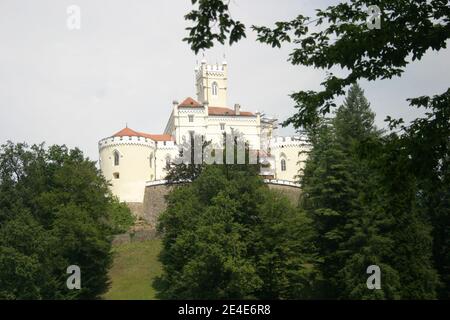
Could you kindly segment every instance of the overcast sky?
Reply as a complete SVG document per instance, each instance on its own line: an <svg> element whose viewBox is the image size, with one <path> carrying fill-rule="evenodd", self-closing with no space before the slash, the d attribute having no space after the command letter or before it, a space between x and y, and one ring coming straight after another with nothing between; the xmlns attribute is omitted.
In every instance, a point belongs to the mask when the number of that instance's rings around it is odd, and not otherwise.
<svg viewBox="0 0 450 320"><path fill-rule="evenodd" d="M44 141L48 144L65 144L71 147L78 146L92 159L97 159L97 141L123 128L126 123L135 130L153 133L162 133L172 108L172 101L195 95L193 71L196 61L202 58L195 56L181 39L186 35L184 16L190 8L190 0L151 1L146 0L0 0L0 144L7 141L37 143ZM229 68L229 104L240 103L244 110L264 112L283 120L293 113L293 103L287 94L302 89L318 89L324 73L313 68L295 67L287 62L289 48L275 49L255 42L255 34L249 33L247 39L232 47L219 47L205 53L208 62L221 62L225 53ZM429 52L422 61L409 66L402 78L361 84L377 115L377 125L382 126L386 115L411 119L419 114L409 107L405 99L426 94L442 93L450 85L450 52L446 50L439 53ZM279 1L231 0L232 16L250 24L269 25L275 21L293 18L299 13L313 14L315 8L323 8L338 1L312 0L283 0ZM67 29L67 7L74 4L81 8L81 30ZM291 128L284 128L281 133L290 134L295 131Z"/></svg>

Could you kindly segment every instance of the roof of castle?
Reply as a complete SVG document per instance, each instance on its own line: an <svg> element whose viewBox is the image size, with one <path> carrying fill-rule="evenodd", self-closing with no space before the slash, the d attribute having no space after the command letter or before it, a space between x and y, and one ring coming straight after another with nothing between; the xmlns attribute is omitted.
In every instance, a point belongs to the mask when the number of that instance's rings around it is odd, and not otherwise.
<svg viewBox="0 0 450 320"><path fill-rule="evenodd" d="M139 132L126 127L113 135L113 137L134 136L152 139L152 140L157 141L172 141L173 139L172 135L166 134L151 134Z"/></svg>
<svg viewBox="0 0 450 320"><path fill-rule="evenodd" d="M202 105L198 102L192 98L190 97L189 97L184 100L184 101L179 104L179 107L202 107Z"/></svg>
<svg viewBox="0 0 450 320"><path fill-rule="evenodd" d="M219 116L236 116L235 110L231 108L223 107L208 106L208 115ZM189 97L179 104L179 107L190 107L194 108L203 107L199 102L190 97ZM244 111L240 111L239 115L242 116L253 116L255 115L251 112Z"/></svg>
<svg viewBox="0 0 450 320"><path fill-rule="evenodd" d="M215 107L212 106L208 107L208 114L211 115L230 116L236 116L235 110L230 108L224 107ZM242 116L253 116L255 115L251 112L244 111L240 111L239 115Z"/></svg>

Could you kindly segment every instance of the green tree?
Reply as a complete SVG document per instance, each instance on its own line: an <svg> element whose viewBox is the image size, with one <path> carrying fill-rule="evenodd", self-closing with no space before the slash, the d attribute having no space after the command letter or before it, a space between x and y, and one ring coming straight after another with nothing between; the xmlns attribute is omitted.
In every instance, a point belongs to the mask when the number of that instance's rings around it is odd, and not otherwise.
<svg viewBox="0 0 450 320"><path fill-rule="evenodd" d="M191 184L175 188L168 197L168 209L160 216L159 229L163 235L163 248L160 258L163 264L164 273L154 284L161 298L180 299L197 299L294 298L307 297L311 289L311 279L314 272L313 264L314 258L308 243L312 231L305 216L299 213L282 195L274 193L265 186L252 165L208 165Z"/></svg>
<svg viewBox="0 0 450 320"><path fill-rule="evenodd" d="M345 259L338 250L340 243L346 239L341 226L346 222L346 213L352 209L352 201L356 196L356 192L345 155L339 147L334 137L332 129L329 125L325 124L317 129L315 133L310 135L313 147L301 179L302 186L301 207L307 211L312 220L316 232L315 243L317 247L319 260L318 266L324 281L316 283L323 298L335 298L339 296L339 285L341 281L337 278L338 272L342 269Z"/></svg>
<svg viewBox="0 0 450 320"><path fill-rule="evenodd" d="M418 199L417 207L424 219L430 221L432 225L433 257L434 265L440 276L441 285L438 289L439 297L445 299L450 299L450 250L447 250L450 246L450 102L450 89L444 95L411 99L411 105L415 107L422 107L428 110L425 117L416 121L410 127L403 127L404 132L399 143L402 147L406 157L405 162L410 173L413 173L416 179L417 189L415 194Z"/></svg>
<svg viewBox="0 0 450 320"><path fill-rule="evenodd" d="M304 212L297 209L285 198L279 193L266 190L258 206L259 216L259 221L252 231L250 240L251 246L251 252L257 272L263 282L256 294L257 298L268 299L308 299L318 297L314 287L314 282L318 276L316 268L316 249L312 240L314 235L311 221Z"/></svg>
<svg viewBox="0 0 450 320"><path fill-rule="evenodd" d="M399 272L401 284L401 294L403 299L435 299L437 287L439 283L435 268L432 263L432 241L430 219L419 207L420 198L417 179L412 169L410 155L403 143L396 135L392 133L378 151L374 166L378 167L377 173L380 179L378 194L382 198L381 205L385 215L391 217L392 224L386 228L384 232L389 234L395 245L390 261L392 266Z"/></svg>
<svg viewBox="0 0 450 320"><path fill-rule="evenodd" d="M317 283L324 298L370 299L399 298L400 283L398 273L390 264L393 242L386 230L391 222L390 215L383 212L378 193L378 182L375 170L371 167L371 163L362 156L361 149L368 141L379 141L380 133L373 124L375 116L358 85L354 85L350 89L343 105L337 110L335 118L325 121L310 131L313 147L305 168L302 180L304 191L301 204L312 218L316 231L316 240L320 262L319 266L324 281ZM369 291L366 286L367 275L366 270L369 265L379 265L383 270L383 285L382 290Z"/></svg>
<svg viewBox="0 0 450 320"><path fill-rule="evenodd" d="M52 146L46 149L41 145L14 144L9 142L0 147L0 297L11 299L88 299L97 298L108 289L108 269L111 263L111 237L115 232L124 230L132 222L131 213L114 199L109 191L107 183L96 167L95 163L84 157L81 151L77 149L70 150L63 146ZM69 265L78 265L81 270L81 290L69 290L66 285L67 276L66 270Z"/></svg>

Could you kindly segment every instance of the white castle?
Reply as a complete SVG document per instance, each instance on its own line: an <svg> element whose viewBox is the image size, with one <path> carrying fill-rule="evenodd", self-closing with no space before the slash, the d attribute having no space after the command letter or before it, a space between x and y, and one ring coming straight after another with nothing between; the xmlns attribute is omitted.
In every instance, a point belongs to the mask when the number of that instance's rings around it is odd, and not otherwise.
<svg viewBox="0 0 450 320"><path fill-rule="evenodd" d="M180 103L174 101L168 121L163 134L149 134L133 130L127 127L109 137L99 141L100 167L104 176L111 184L112 191L121 201L129 203L142 203L146 186L157 183L163 183L167 173L168 166L179 154L179 146L193 135L200 136L216 145L222 143L224 135L239 135L247 142L250 149L258 151L262 165L261 173L266 179L284 181L291 184L297 182L299 170L304 164L307 155L303 152L310 148L305 136L280 137L276 135L277 119L269 118L258 112L242 111L240 104L235 104L232 108L227 105L227 63L211 65L202 60L201 64L195 68L196 89L197 99L189 97Z"/></svg>

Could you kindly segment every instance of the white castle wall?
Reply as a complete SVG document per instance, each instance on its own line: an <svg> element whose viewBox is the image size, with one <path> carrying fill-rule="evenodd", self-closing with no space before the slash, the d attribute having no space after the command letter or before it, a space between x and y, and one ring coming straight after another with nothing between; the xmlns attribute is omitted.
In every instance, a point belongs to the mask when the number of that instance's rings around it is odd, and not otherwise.
<svg viewBox="0 0 450 320"><path fill-rule="evenodd" d="M249 142L250 148L256 150L260 148L260 119L258 114L254 116L246 116L242 117L236 116L209 116L207 120L206 135L207 139L212 141L214 143L223 143L223 135L224 131L228 135L232 135L232 130L234 130L235 134L242 134L245 140ZM224 130L221 129L222 122L225 126Z"/></svg>
<svg viewBox="0 0 450 320"><path fill-rule="evenodd" d="M206 140L211 140L213 144L222 143L224 133L231 135L233 129L237 134L242 134L249 143L252 149L259 149L261 144L260 135L260 115L250 116L233 116L207 115L208 106L197 108L191 108L175 107L171 118L167 128L174 130L177 143L182 143L183 138L188 139L192 130L197 135L204 136ZM220 124L225 124L223 131ZM189 116L191 116L192 122L189 121Z"/></svg>
<svg viewBox="0 0 450 320"><path fill-rule="evenodd" d="M156 175L155 158L156 143L150 139L139 137L113 137L104 139L99 142L100 166L103 174L107 181L111 182L111 192L118 197L120 201L129 202L142 202L144 197L145 183L148 180L154 180ZM114 151L118 151L120 155L120 159L118 167L114 163ZM118 179L113 176L116 173L120 174Z"/></svg>
<svg viewBox="0 0 450 320"><path fill-rule="evenodd" d="M169 157L169 162L173 162L174 159L178 156L179 150L177 146L174 141L158 141L156 151L156 165L155 178L150 180L160 180L165 178L167 174L166 165L166 161Z"/></svg>
<svg viewBox="0 0 450 320"><path fill-rule="evenodd" d="M299 170L304 168L310 146L305 136L295 136L293 137L277 137L272 139L270 143L271 153L275 160L275 175L276 179L291 181L298 181ZM284 158L286 162L286 171L282 170L281 162Z"/></svg>
<svg viewBox="0 0 450 320"><path fill-rule="evenodd" d="M174 109L174 121L175 133L176 141L180 143L183 141L183 137L187 138L190 137L189 131L194 131L196 135L205 135L206 133L207 113L205 112L205 108L188 108L178 107ZM193 122L189 122L189 116L193 116Z"/></svg>

